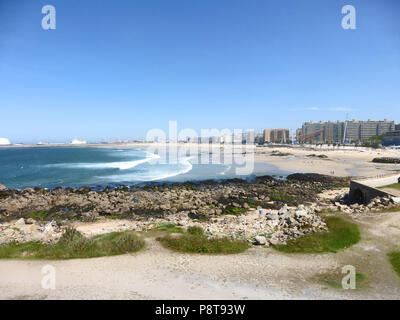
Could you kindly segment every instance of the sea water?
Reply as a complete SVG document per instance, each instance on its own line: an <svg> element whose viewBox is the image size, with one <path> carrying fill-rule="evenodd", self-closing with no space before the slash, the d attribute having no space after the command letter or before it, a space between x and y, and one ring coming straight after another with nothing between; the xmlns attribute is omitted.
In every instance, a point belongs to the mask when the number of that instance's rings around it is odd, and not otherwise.
<svg viewBox="0 0 400 320"><path fill-rule="evenodd" d="M234 165L221 163L212 163L202 164L191 156L182 155L171 163L157 154L150 152L144 148L102 147L86 147L44 147L0 148L0 183L11 189L22 189L28 187L37 187L46 188L91 186L96 187L143 184L153 182L173 182L198 181L210 179L245 178L260 175L285 176L290 173L274 166L263 163L256 163L253 172L247 176L237 176Z"/></svg>

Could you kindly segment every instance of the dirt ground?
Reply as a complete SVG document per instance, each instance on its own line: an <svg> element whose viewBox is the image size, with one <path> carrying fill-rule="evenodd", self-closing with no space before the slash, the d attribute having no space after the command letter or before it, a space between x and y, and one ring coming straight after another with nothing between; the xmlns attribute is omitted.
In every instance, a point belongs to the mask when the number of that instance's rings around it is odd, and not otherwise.
<svg viewBox="0 0 400 320"><path fill-rule="evenodd" d="M4 260L0 261L0 299L7 299L400 299L400 279L392 269L387 257L387 252L400 249L400 212L396 213L362 214L349 218L359 224L363 239L351 248L336 253L322 254L282 254L270 248L254 247L242 254L217 256L175 253L164 248L155 240L155 234L149 234L146 238L147 248L139 253L112 257L62 261L24 261ZM357 271L368 276L360 289L350 290L335 288L321 281L321 276L340 275L341 268L346 265L353 265ZM42 267L49 264L54 266L56 271L56 289L41 289ZM99 224L97 231L108 231L109 226ZM88 230L96 233L96 228L92 225ZM125 222L117 221L115 227Z"/></svg>
<svg viewBox="0 0 400 320"><path fill-rule="evenodd" d="M382 190L390 193L399 197L400 197L400 189L390 188L383 188Z"/></svg>

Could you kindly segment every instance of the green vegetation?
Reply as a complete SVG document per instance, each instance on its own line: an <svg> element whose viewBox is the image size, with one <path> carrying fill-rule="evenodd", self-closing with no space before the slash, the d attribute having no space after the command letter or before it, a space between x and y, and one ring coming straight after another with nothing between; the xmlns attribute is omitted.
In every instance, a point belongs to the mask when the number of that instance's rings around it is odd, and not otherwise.
<svg viewBox="0 0 400 320"><path fill-rule="evenodd" d="M242 213L247 211L247 209L246 208L238 207L232 207L230 206L223 210L222 214L225 215L238 215L242 214Z"/></svg>
<svg viewBox="0 0 400 320"><path fill-rule="evenodd" d="M279 251L289 253L314 253L337 252L338 250L347 248L356 243L360 240L360 233L357 225L337 217L327 217L326 221L329 231L327 232L321 232L305 235L295 239L289 240L286 245L275 245L274 248Z"/></svg>
<svg viewBox="0 0 400 320"><path fill-rule="evenodd" d="M155 229L159 231L165 231L171 233L183 233L184 231L182 228L177 226L176 224L172 223L161 223L156 226Z"/></svg>
<svg viewBox="0 0 400 320"><path fill-rule="evenodd" d="M377 163L381 163L396 164L400 164L400 158L381 157L380 157L372 159L372 162Z"/></svg>
<svg viewBox="0 0 400 320"><path fill-rule="evenodd" d="M269 196L272 201L290 202L291 201L295 200L295 198L293 196L289 195L286 193L282 191L273 191Z"/></svg>
<svg viewBox="0 0 400 320"><path fill-rule="evenodd" d="M342 280L345 275L340 273L336 273L338 274L321 274L314 277L313 280L314 280L320 283L336 289L342 289ZM364 288L367 284L367 276L364 274L357 272L356 273L356 289L360 289Z"/></svg>
<svg viewBox="0 0 400 320"><path fill-rule="evenodd" d="M197 227L190 227L186 233L181 236L175 237L168 236L159 238L156 239L161 242L164 247L180 252L204 254L231 254L244 252L249 246L248 242L237 240L231 240L227 238L208 238L203 233L202 229Z"/></svg>
<svg viewBox="0 0 400 320"><path fill-rule="evenodd" d="M20 244L14 243L0 246L0 259L43 259L47 260L62 259L91 258L96 257L117 255L136 252L143 248L145 244L143 240L131 232L114 232L89 238L84 237L80 232L72 228L68 228L58 242L54 244L47 244L39 242L29 242Z"/></svg>
<svg viewBox="0 0 400 320"><path fill-rule="evenodd" d="M32 212L24 216L26 218L31 218L38 221L44 221L48 220L49 212L47 211L39 211L35 212Z"/></svg>
<svg viewBox="0 0 400 320"><path fill-rule="evenodd" d="M396 189L400 190L400 183L393 183L395 184L385 185L387 186L378 187L378 189L382 189L389 188Z"/></svg>
<svg viewBox="0 0 400 320"><path fill-rule="evenodd" d="M193 226L194 227L190 227L187 229L187 233L193 235L202 235L203 233L203 229L199 227Z"/></svg>
<svg viewBox="0 0 400 320"><path fill-rule="evenodd" d="M393 253L389 253L388 256L393 268L398 275L400 276L400 252L391 252Z"/></svg>
<svg viewBox="0 0 400 320"><path fill-rule="evenodd" d="M362 144L363 147L375 148L379 148L380 147L382 143L383 135L379 135L381 136L375 136L365 139Z"/></svg>

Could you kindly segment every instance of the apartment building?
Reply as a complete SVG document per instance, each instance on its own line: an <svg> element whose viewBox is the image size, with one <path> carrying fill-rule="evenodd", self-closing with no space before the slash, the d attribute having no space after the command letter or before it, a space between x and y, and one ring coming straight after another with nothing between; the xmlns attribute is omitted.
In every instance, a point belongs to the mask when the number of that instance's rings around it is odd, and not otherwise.
<svg viewBox="0 0 400 320"><path fill-rule="evenodd" d="M287 129L265 129L264 132L264 143L288 143L290 139L289 136L289 130Z"/></svg>
<svg viewBox="0 0 400 320"><path fill-rule="evenodd" d="M371 120L363 121L355 120L343 122L339 121L333 122L330 121L326 122L321 121L319 122L305 122L302 127L302 128L297 131L297 140L302 142L323 143L341 143L345 141L349 143L356 143L361 142L371 137L382 135L388 132L395 130L395 126L394 121L386 119L384 120Z"/></svg>

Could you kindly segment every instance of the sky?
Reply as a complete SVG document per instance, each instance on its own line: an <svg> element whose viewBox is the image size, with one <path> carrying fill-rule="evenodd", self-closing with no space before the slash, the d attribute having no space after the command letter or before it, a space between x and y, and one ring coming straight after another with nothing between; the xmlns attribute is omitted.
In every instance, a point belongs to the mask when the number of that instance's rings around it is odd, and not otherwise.
<svg viewBox="0 0 400 320"><path fill-rule="evenodd" d="M80 138L91 141L144 138L149 130L155 128L168 129L169 120L178 120L178 129L244 129L287 128L294 130L307 121L356 119L364 120L389 118L400 124L400 1L396 0L182 0L81 0L0 0L0 137L9 138L13 143L62 142ZM42 7L49 4L56 8L56 30L42 29ZM356 10L356 29L342 29L343 5L353 5Z"/></svg>

